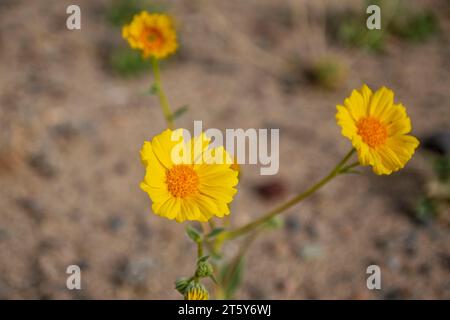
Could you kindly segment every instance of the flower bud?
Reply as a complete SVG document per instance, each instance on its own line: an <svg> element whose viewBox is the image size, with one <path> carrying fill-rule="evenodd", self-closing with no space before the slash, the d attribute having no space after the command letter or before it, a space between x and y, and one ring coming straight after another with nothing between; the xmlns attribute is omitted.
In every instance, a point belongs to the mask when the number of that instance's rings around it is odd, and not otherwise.
<svg viewBox="0 0 450 320"><path fill-rule="evenodd" d="M176 290L182 294L183 295L185 294L186 290L189 285L191 281L190 279L186 278L180 278L175 282L175 286Z"/></svg>
<svg viewBox="0 0 450 320"><path fill-rule="evenodd" d="M200 278L211 277L209 276L213 275L213 268L211 264L205 261L203 261L198 263L196 273L195 275Z"/></svg>
<svg viewBox="0 0 450 320"><path fill-rule="evenodd" d="M184 296L185 300L209 300L209 294L206 288L201 284L195 281L188 286Z"/></svg>

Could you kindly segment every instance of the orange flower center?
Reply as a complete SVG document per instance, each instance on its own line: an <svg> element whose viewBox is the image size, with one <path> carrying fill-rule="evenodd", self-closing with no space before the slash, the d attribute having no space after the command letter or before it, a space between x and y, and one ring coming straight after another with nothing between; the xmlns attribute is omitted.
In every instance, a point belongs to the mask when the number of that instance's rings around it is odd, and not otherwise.
<svg viewBox="0 0 450 320"><path fill-rule="evenodd" d="M180 164L172 167L166 174L166 181L168 188L169 192L175 197L183 198L198 192L199 178L197 174L190 165Z"/></svg>
<svg viewBox="0 0 450 320"><path fill-rule="evenodd" d="M157 28L147 27L142 34L142 40L146 47L147 47L152 50L156 49L162 46L164 39L162 32L158 29Z"/></svg>
<svg viewBox="0 0 450 320"><path fill-rule="evenodd" d="M387 127L379 120L373 117L366 117L361 119L356 123L357 131L358 135L362 137L362 139L365 143L371 147L376 147L384 144L388 136Z"/></svg>

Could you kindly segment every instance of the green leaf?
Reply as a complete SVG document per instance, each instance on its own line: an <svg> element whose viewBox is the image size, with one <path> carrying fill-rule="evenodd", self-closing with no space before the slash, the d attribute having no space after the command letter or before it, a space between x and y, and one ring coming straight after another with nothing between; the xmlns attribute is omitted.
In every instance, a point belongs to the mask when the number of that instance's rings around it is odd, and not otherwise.
<svg viewBox="0 0 450 320"><path fill-rule="evenodd" d="M209 257L211 256L208 255L200 257L197 261L197 264L205 262L209 259Z"/></svg>
<svg viewBox="0 0 450 320"><path fill-rule="evenodd" d="M190 226L189 225L186 229L186 232L189 238L195 242L198 243L201 241L201 237L200 233L197 230Z"/></svg>
<svg viewBox="0 0 450 320"><path fill-rule="evenodd" d="M237 258L237 260L233 260L230 264L225 266L222 271L221 276L221 281L224 285L224 289L225 299L232 299L234 295L242 281L243 275L244 265L245 265L243 256Z"/></svg>
<svg viewBox="0 0 450 320"><path fill-rule="evenodd" d="M182 115L187 111L188 111L188 107L189 106L185 105L181 107L174 112L173 113L171 118L173 119L171 120L174 120L178 118Z"/></svg>
<svg viewBox="0 0 450 320"><path fill-rule="evenodd" d="M215 283L213 284L217 284L217 281L214 275L215 274L212 274L208 277Z"/></svg>
<svg viewBox="0 0 450 320"><path fill-rule="evenodd" d="M266 222L265 226L270 229L278 229L282 227L284 223L283 219L279 216L276 216L270 219Z"/></svg>
<svg viewBox="0 0 450 320"><path fill-rule="evenodd" d="M206 237L209 238L213 238L215 237L224 231L226 230L223 228L217 228L213 229Z"/></svg>

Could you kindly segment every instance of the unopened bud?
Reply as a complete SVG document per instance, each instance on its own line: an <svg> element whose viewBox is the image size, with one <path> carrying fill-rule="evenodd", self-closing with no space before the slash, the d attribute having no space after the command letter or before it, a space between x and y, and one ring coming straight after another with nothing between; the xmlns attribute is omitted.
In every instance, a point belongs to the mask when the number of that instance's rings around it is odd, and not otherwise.
<svg viewBox="0 0 450 320"><path fill-rule="evenodd" d="M214 274L212 273L214 272L213 268L211 264L205 261L203 262L199 262L197 266L196 275L197 277L202 278L209 277Z"/></svg>
<svg viewBox="0 0 450 320"><path fill-rule="evenodd" d="M176 279L175 286L176 290L182 294L183 295L185 294L186 290L190 283L190 279L186 278L181 278L177 280Z"/></svg>
<svg viewBox="0 0 450 320"><path fill-rule="evenodd" d="M187 300L209 300L209 294L206 288L201 284L197 282L191 282L186 291L184 296L186 301Z"/></svg>

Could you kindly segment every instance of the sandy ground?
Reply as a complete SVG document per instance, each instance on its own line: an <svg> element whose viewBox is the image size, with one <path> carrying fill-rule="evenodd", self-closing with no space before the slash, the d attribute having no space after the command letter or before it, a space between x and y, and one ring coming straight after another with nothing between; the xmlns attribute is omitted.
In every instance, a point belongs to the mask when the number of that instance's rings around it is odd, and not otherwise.
<svg viewBox="0 0 450 320"><path fill-rule="evenodd" d="M142 143L163 130L165 126L156 98L144 94L151 82L151 74L129 79L114 76L105 65L105 52L123 43L119 29L112 28L103 18L108 1L77 1L82 9L82 31L68 31L65 27L65 10L70 1L0 1L0 237L0 298L99 299L118 298L179 299L172 283L177 277L191 274L197 250L184 234L184 226L152 215L148 197L138 188L144 172L138 154ZM189 111L178 120L177 125L192 129L194 120L203 120L204 127L227 128L280 128L280 171L276 177L260 177L258 166L244 166L238 194L233 204L232 223L239 226L321 178L351 146L340 134L334 119L336 104L342 102L352 89L366 83L373 87L385 85L395 90L396 98L407 106L416 136L421 137L450 128L450 27L447 1L414 1L433 8L441 14L441 34L424 44L390 41L385 54L376 55L327 43L320 25L305 26L301 16L290 25L280 24L273 12L288 5L286 1L225 1L170 1L170 12L176 17L182 45L179 54L163 66L163 78L172 106L189 105ZM249 252L243 285L236 298L269 299L339 299L450 298L450 235L448 226L439 223L419 224L409 217L407 207L420 196L431 174L424 152L420 149L404 170L391 176L379 177L364 169L364 175L340 177L308 200L288 212L283 229L271 231L258 239ZM284 79L293 75L288 63L293 56L305 61L330 54L340 57L348 68L348 79L338 91L326 91L302 81L287 90ZM66 290L66 266L77 263L82 269L82 291ZM382 271L382 290L369 291L366 287L366 266L378 264ZM270 200L254 190L271 181L281 184L286 191ZM230 256L237 249L233 244L226 248Z"/></svg>

